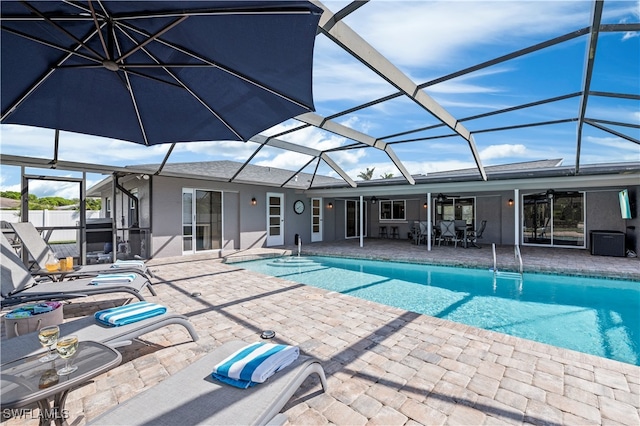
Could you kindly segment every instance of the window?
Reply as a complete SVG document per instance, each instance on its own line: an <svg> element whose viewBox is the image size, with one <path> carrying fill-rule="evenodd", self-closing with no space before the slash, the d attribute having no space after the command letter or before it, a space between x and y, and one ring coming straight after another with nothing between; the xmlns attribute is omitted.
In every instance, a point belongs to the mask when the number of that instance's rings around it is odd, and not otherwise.
<svg viewBox="0 0 640 426"><path fill-rule="evenodd" d="M111 218L111 198L108 198L108 196L105 200L105 217L107 218Z"/></svg>
<svg viewBox="0 0 640 426"><path fill-rule="evenodd" d="M447 221L452 220L464 220L469 225L474 226L475 224L474 218L475 214L475 198L464 198L450 197L441 201L435 200L436 208L434 214L434 221L437 223L443 220Z"/></svg>
<svg viewBox="0 0 640 426"><path fill-rule="evenodd" d="M406 220L405 213L405 208L406 200L390 200L388 201L380 201L379 206L380 204L380 217L379 215L380 220Z"/></svg>
<svg viewBox="0 0 640 426"><path fill-rule="evenodd" d="M132 196L129 200L129 226L135 226L133 225L139 226L138 219L138 210L137 212L138 204L138 189L134 187L130 192Z"/></svg>

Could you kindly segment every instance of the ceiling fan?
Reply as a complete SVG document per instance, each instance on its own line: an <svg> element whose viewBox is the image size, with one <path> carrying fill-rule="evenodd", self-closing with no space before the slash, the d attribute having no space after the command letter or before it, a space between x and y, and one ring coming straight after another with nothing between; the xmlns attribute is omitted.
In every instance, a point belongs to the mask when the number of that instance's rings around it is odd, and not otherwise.
<svg viewBox="0 0 640 426"><path fill-rule="evenodd" d="M456 199L461 197L458 195L449 195L441 193L440 193L436 196L434 197L436 201L441 203L447 200L448 199Z"/></svg>

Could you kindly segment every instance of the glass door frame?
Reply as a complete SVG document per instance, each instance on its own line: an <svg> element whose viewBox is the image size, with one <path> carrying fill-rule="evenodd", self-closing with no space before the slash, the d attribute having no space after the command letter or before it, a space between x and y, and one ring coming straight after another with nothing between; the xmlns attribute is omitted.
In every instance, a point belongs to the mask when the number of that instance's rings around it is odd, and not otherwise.
<svg viewBox="0 0 640 426"><path fill-rule="evenodd" d="M265 243L267 247L284 245L285 221L285 202L284 193L267 192L266 197L266 239ZM279 205L274 204L270 204L272 198L279 199ZM279 234L271 235L272 229L279 228ZM277 210L272 209L278 206Z"/></svg>
<svg viewBox="0 0 640 426"><path fill-rule="evenodd" d="M194 188L182 188L182 212L181 216L182 224L182 255L188 255L197 253L218 252L222 250L224 239L224 214L224 192L219 190ZM220 229L215 229L216 232L219 231L219 237L218 244L219 248L212 247L207 249L198 249L198 226L202 227L203 223L198 223L197 212L197 196L198 192L202 192L215 193L219 194L220 200L220 211L211 211L208 213L212 216L218 214L220 217L219 225ZM190 216L189 221L185 221L185 194L189 194L191 203L189 212ZM211 219L208 225L210 234L214 231L213 226L218 224ZM187 250L185 242L191 240L190 248ZM190 227L190 234L186 234L187 227Z"/></svg>
<svg viewBox="0 0 640 426"><path fill-rule="evenodd" d="M522 245L531 246L550 247L573 248L582 249L586 248L586 193L583 191L548 191L544 194L538 193L523 194L521 198L521 218L522 222L521 231L521 237ZM582 230L582 236L576 236L578 244L569 244L567 239L562 238L556 233L572 231L563 230L561 226L555 222L566 216L575 216L575 212L565 212L560 210L563 199L576 197L578 194L582 205L578 207L581 209L581 217L577 220L576 229L580 229L580 223ZM531 216L531 212L527 210L527 204L525 204L525 198L532 199L536 199L536 207L538 204L547 206L544 213L540 220L537 213L535 219L533 216L527 220L527 215ZM544 241L540 238L544 236Z"/></svg>
<svg viewBox="0 0 640 426"><path fill-rule="evenodd" d="M360 238L359 228L360 224L360 200L351 200L347 199L345 202L345 239ZM349 203L355 203L355 209L353 209L355 216L354 220L355 222L355 235L348 235L349 225ZM364 233L363 237L367 237L368 221L368 214L367 201L363 201L363 227Z"/></svg>
<svg viewBox="0 0 640 426"><path fill-rule="evenodd" d="M311 238L311 242L319 242L323 241L323 198L311 198Z"/></svg>

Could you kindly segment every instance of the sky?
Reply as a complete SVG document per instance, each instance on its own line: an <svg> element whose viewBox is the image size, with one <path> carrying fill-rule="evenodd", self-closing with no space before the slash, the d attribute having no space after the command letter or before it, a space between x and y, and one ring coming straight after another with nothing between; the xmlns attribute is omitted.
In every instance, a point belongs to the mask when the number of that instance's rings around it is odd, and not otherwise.
<svg viewBox="0 0 640 426"><path fill-rule="evenodd" d="M593 2L589 1L406 1L372 0L345 18L344 22L414 82L420 84L589 26ZM582 91L587 35L427 87L425 91L453 116L459 119L576 92ZM411 175L475 167L475 162L466 141L459 138L433 138L451 133L445 127L399 135L403 132L439 124L435 118L407 97L399 97L336 118L335 122L388 142ZM576 122L488 132L484 130L530 123L576 118L580 107L580 97L573 98L508 113L461 122L472 131L483 166L548 159L562 159L565 166L576 164ZM316 37L314 53L313 90L316 113L325 117L397 92L395 88L321 34ZM580 164L640 161L640 145L621 137L616 132L640 141L640 100L590 95L585 117L607 121L611 133L587 124L583 127ZM640 32L601 32L590 90L640 96ZM65 160L119 166L162 162L169 145L146 147L125 142L65 132L61 132L58 158ZM53 157L54 130L3 124L0 128L0 153L49 159ZM213 141L178 144L170 157L169 162L228 160L245 162L258 146L251 142ZM384 152L373 148L333 151L329 156L354 179L368 168L375 167L374 178L389 173L400 177L400 172ZM278 137L283 140L321 150L349 145L354 142L312 126ZM266 146L253 160L251 164L297 170L307 163L311 157ZM640 1L607 1L603 13L602 24L640 23ZM40 196L57 195L69 198L78 197L76 187L44 181L30 185L30 192ZM20 189L20 168L2 165L0 172L0 186L3 191ZM299 127L302 123L292 118L262 133L274 135ZM27 169L27 173L81 177L77 172ZM325 5L335 13L350 2L345 1L325 1ZM318 173L338 177L332 169L321 162ZM89 187L105 176L88 174ZM314 173L315 161L303 171ZM634 124L636 128L619 124Z"/></svg>

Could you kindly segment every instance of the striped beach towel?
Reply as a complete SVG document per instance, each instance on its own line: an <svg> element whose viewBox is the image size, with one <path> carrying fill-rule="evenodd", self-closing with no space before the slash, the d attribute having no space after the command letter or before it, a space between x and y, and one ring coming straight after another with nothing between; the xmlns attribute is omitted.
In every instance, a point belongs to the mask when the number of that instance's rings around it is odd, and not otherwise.
<svg viewBox="0 0 640 426"><path fill-rule="evenodd" d="M96 312L94 316L97 321L105 325L114 327L128 324L165 313L167 309L163 306L158 304L147 302L137 302L131 304L108 309Z"/></svg>
<svg viewBox="0 0 640 426"><path fill-rule="evenodd" d="M145 265L143 261L135 260L116 260L116 262L111 265L110 268L137 268L144 269Z"/></svg>
<svg viewBox="0 0 640 426"><path fill-rule="evenodd" d="M94 285L104 284L123 283L128 283L133 282L136 278L136 273L131 273L129 274L100 274L95 277L91 280L89 284Z"/></svg>
<svg viewBox="0 0 640 426"><path fill-rule="evenodd" d="M299 357L299 348L295 346L265 343L256 343L248 345L234 353L216 365L213 370L212 377L222 382L241 388L247 388L259 383L263 383L274 374L294 362Z"/></svg>

